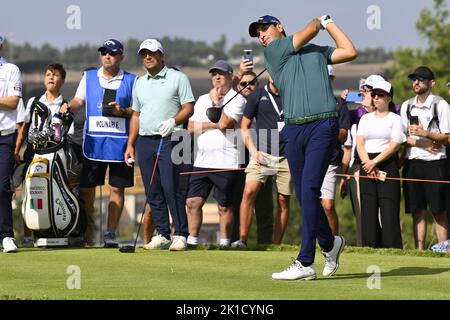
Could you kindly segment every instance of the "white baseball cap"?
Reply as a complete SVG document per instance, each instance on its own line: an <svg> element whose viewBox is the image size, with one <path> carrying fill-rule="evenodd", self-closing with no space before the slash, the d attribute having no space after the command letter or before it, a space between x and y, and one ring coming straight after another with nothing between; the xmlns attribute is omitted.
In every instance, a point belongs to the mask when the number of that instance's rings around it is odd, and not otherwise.
<svg viewBox="0 0 450 320"><path fill-rule="evenodd" d="M381 81L378 81L372 86L372 90L377 90L375 89L381 90L385 92L390 95L391 95L391 92L392 86L389 82L384 80L379 80Z"/></svg>
<svg viewBox="0 0 450 320"><path fill-rule="evenodd" d="M160 51L160 52L164 54L164 50L163 47L159 41L154 39L145 39L140 45L138 50L138 54L140 54L141 50L146 49L152 52Z"/></svg>
<svg viewBox="0 0 450 320"><path fill-rule="evenodd" d="M331 77L335 77L335 74L334 69L331 65L327 65L328 69L328 75Z"/></svg>
<svg viewBox="0 0 450 320"><path fill-rule="evenodd" d="M361 89L364 86L368 86L373 88L374 84L380 81L385 81L385 80L382 76L374 74L372 75L371 75L364 80L360 86Z"/></svg>

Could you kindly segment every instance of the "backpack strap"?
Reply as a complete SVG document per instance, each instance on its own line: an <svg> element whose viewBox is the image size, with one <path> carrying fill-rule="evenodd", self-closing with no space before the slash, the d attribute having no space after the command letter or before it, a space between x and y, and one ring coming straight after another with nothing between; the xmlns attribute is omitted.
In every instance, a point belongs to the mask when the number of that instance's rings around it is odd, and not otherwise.
<svg viewBox="0 0 450 320"><path fill-rule="evenodd" d="M439 123L439 119L437 109L439 102L444 99L438 96L434 96L431 103L432 118L428 125L427 130L429 131L433 123L435 124L439 131L440 133Z"/></svg>
<svg viewBox="0 0 450 320"><path fill-rule="evenodd" d="M408 121L409 122L410 122L411 114L411 110L413 106L414 100L416 98L412 98L407 101L407 108L406 113Z"/></svg>

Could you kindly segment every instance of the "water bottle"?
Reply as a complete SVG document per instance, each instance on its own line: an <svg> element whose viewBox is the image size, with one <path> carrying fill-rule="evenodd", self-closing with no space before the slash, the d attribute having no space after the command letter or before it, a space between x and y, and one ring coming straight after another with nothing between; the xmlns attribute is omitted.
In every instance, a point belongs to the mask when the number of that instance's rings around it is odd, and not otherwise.
<svg viewBox="0 0 450 320"><path fill-rule="evenodd" d="M61 113L57 113L53 116L52 121L52 127L54 131L54 141L56 142L60 142L61 140L61 134L62 118L60 114Z"/></svg>

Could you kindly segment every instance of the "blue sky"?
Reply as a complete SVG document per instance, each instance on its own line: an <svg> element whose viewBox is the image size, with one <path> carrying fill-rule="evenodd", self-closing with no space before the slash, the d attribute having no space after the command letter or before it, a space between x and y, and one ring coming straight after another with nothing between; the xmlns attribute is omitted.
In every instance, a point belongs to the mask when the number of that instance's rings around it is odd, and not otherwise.
<svg viewBox="0 0 450 320"><path fill-rule="evenodd" d="M40 45L47 42L59 48L75 45L81 43L100 44L109 37L124 40L130 38L144 39L148 37L177 36L211 43L219 39L222 34L226 35L228 45L238 42L243 38L248 39L248 24L260 16L266 14L274 15L282 21L288 34L300 30L314 17L329 14L350 37L357 48L382 47L390 50L399 46L406 47L426 47L426 43L419 36L415 28L415 24L423 7L433 8L433 0L408 1L392 0L340 0L290 1L286 0L224 1L191 0L185 1L166 0L162 1L142 0L115 1L95 0L40 0L38 1L4 1L0 13L0 34L17 43L29 42L33 45ZM79 10L79 29L69 29L66 24L69 19L74 27L73 14L67 12L70 5L75 5ZM367 21L372 19L374 10L367 14L372 5L379 9L379 29L368 29ZM325 32L313 42L323 44L333 44Z"/></svg>

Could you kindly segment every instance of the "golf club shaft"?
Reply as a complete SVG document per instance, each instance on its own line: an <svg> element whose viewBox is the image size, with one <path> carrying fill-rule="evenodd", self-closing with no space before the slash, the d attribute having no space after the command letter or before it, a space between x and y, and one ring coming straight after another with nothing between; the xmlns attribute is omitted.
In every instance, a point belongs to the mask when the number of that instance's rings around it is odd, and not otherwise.
<svg viewBox="0 0 450 320"><path fill-rule="evenodd" d="M163 137L161 137L156 156L155 162L152 173L150 181L149 188L146 194L146 197L142 213L140 220L136 237L134 243L134 248L136 248L137 241L145 212L145 209L148 201L148 197L150 192L150 189L153 183L154 177L156 170L159 158L163 143Z"/></svg>
<svg viewBox="0 0 450 320"><path fill-rule="evenodd" d="M222 109L237 96L251 84L247 83L248 84L241 89L231 98L222 106L219 108ZM267 69L265 67L254 79L254 80L258 79L258 77L262 75Z"/></svg>

